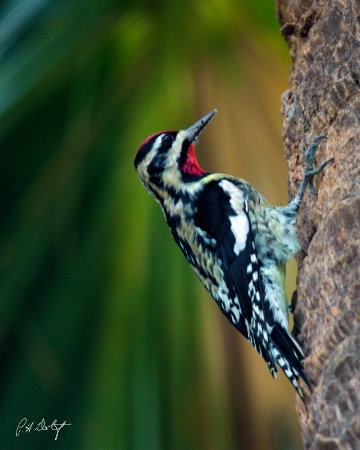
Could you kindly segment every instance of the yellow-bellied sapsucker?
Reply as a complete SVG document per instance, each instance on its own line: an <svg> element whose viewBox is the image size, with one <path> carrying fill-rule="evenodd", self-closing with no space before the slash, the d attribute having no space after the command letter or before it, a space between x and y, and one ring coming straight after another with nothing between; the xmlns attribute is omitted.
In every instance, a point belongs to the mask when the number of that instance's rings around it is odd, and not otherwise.
<svg viewBox="0 0 360 450"><path fill-rule="evenodd" d="M271 373L275 377L277 373L276 363L280 366L303 400L303 393L297 382L300 376L310 388L303 366L304 355L300 347L288 331L288 308L284 286L285 272L285 262L300 249L295 227L295 221L304 192L313 175L318 174L330 160L320 165L315 171L312 167L314 155L321 137L316 138L307 152L307 166L304 178L295 198L286 207L276 207L269 205L262 195L244 180L219 173L207 173L199 166L194 151L198 136L216 112L215 109L186 130L160 132L146 139L140 147L135 159L135 167L142 183L160 204L173 237L198 277L230 322L246 337L265 360Z"/></svg>

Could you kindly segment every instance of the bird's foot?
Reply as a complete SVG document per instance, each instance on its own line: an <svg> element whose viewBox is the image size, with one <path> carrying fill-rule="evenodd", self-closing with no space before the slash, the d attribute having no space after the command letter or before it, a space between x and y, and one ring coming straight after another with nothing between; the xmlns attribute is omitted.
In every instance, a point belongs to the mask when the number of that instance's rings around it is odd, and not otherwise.
<svg viewBox="0 0 360 450"><path fill-rule="evenodd" d="M306 158L307 164L305 174L305 178L309 180L309 188L312 194L317 195L313 184L312 177L317 174L321 173L325 166L335 158L330 158L330 159L320 164L317 168L313 169L313 166L315 154L320 142L328 138L325 136L319 136L314 139L311 145L306 152Z"/></svg>

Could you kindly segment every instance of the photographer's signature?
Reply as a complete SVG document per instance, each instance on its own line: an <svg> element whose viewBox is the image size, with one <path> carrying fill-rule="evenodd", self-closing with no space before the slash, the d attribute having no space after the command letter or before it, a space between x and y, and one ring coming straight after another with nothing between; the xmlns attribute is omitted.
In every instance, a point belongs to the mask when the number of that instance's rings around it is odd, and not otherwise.
<svg viewBox="0 0 360 450"><path fill-rule="evenodd" d="M55 420L50 424L46 426L45 419L42 419L39 423L33 422L28 422L27 418L20 419L20 421L16 429L16 436L23 432L28 433L32 431L46 431L50 430L56 432L55 436L55 440L57 440L60 430L65 426L71 425L70 423L66 423L66 420L62 423L57 423L57 420Z"/></svg>

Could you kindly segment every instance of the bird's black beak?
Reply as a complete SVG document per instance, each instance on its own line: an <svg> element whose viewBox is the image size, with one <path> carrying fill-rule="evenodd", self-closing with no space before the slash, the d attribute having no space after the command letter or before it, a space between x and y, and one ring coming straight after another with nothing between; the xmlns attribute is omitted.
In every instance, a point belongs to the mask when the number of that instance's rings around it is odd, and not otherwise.
<svg viewBox="0 0 360 450"><path fill-rule="evenodd" d="M202 131L212 118L217 112L216 108L214 110L210 112L187 129L186 132L187 136L186 137L190 143L195 142L198 137Z"/></svg>

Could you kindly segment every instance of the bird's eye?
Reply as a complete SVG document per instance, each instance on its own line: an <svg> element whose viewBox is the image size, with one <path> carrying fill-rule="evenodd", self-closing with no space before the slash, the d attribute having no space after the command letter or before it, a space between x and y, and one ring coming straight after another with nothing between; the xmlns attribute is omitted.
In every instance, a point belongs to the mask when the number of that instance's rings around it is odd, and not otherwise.
<svg viewBox="0 0 360 450"><path fill-rule="evenodd" d="M174 139L171 135L167 134L165 134L162 138L162 144L171 145L173 143Z"/></svg>

